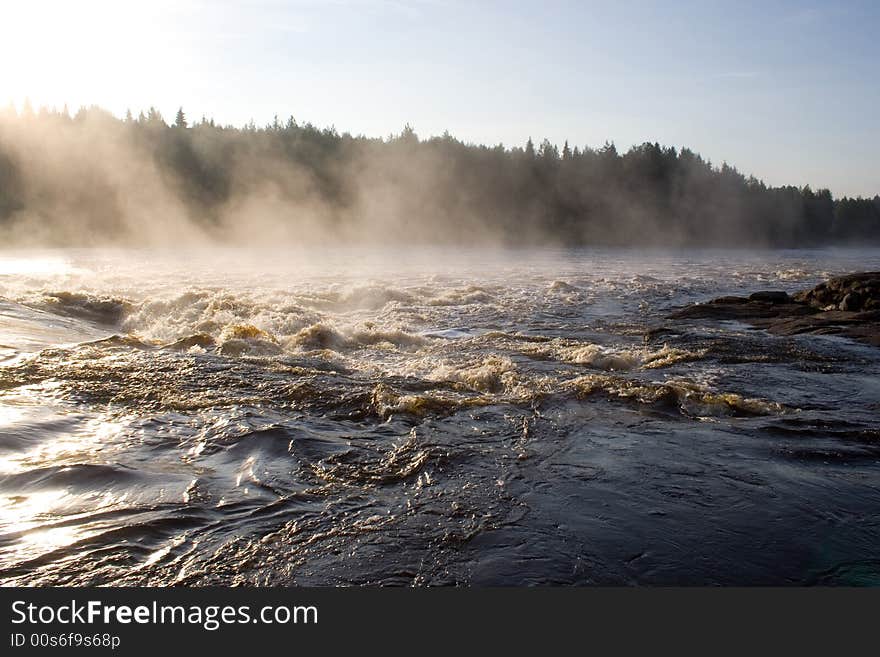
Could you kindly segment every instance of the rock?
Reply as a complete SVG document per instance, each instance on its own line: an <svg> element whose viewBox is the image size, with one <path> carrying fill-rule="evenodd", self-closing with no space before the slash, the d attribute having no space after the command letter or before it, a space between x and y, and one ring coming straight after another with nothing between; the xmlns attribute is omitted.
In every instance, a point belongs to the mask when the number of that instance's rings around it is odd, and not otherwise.
<svg viewBox="0 0 880 657"><path fill-rule="evenodd" d="M880 312L867 312L857 313L835 310L798 317L780 318L775 320L759 319L749 322L757 328L763 328L776 335L795 335L802 334L825 335L835 335L856 340L880 347Z"/></svg>
<svg viewBox="0 0 880 657"><path fill-rule="evenodd" d="M808 305L795 303L790 300L786 303L761 301L743 297L728 296L714 299L706 303L688 306L673 313L669 316L674 319L696 319L700 318L711 319L730 319L746 321L757 318L793 317L812 314L820 311Z"/></svg>
<svg viewBox="0 0 880 657"><path fill-rule="evenodd" d="M845 295L839 305L839 310L843 311L856 312L862 309L862 300L861 295L856 290Z"/></svg>
<svg viewBox="0 0 880 657"><path fill-rule="evenodd" d="M873 310L880 307L880 272L863 272L833 278L810 289L798 293L793 296L794 301L822 309L832 306L833 308L853 312L864 310ZM845 298L851 294L856 294L844 304Z"/></svg>
<svg viewBox="0 0 880 657"><path fill-rule="evenodd" d="M758 291L747 297L724 297L682 308L670 315L671 319L739 320L780 335L811 334L836 335L858 340L880 347L880 272L863 272L833 278L812 288L790 296L782 291Z"/></svg>
<svg viewBox="0 0 880 657"><path fill-rule="evenodd" d="M748 298L749 301L767 302L773 304L782 304L791 302L789 295L783 291L759 291L751 294Z"/></svg>

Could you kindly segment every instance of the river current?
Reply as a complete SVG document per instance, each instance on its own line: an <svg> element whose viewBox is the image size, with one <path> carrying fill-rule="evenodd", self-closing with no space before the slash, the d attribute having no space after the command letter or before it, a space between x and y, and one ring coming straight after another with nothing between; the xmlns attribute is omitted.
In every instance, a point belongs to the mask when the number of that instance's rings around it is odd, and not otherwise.
<svg viewBox="0 0 880 657"><path fill-rule="evenodd" d="M209 249L193 251L75 250L0 252L0 583L28 585L592 585L879 584L880 574L880 349L830 336L774 336L735 322L669 320L669 312L686 304L764 289L797 291L838 273L880 269L880 250L722 251L363 249Z"/></svg>

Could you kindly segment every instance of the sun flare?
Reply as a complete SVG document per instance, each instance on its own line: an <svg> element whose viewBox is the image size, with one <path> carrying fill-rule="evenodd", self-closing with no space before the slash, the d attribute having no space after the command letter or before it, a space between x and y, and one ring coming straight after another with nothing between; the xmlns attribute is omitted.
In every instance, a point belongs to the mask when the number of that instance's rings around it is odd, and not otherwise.
<svg viewBox="0 0 880 657"><path fill-rule="evenodd" d="M88 105L99 99L112 100L119 91L131 91L133 77L162 71L169 60L170 53L166 42L168 14L175 6L167 2L136 3L107 0L85 0L81 2L66 2L62 0L3 0L3 17L0 21L0 58L5 62L15 62L15 66L5 66L2 102L13 102L22 107L27 100L34 107L41 105L61 107L68 103L72 112L80 105Z"/></svg>

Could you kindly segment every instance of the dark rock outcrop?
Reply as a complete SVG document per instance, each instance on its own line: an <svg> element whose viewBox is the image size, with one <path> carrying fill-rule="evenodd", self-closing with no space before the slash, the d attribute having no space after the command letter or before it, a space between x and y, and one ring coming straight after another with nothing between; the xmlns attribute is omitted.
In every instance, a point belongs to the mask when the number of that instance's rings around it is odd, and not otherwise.
<svg viewBox="0 0 880 657"><path fill-rule="evenodd" d="M823 310L838 310L852 312L880 310L880 272L863 272L833 278L810 289L795 294L793 298L799 303L804 303Z"/></svg>
<svg viewBox="0 0 880 657"><path fill-rule="evenodd" d="M760 291L751 294L748 298L749 301L753 301L765 302L773 304L784 304L791 303L791 299L787 293L783 291Z"/></svg>
<svg viewBox="0 0 880 657"><path fill-rule="evenodd" d="M801 303L794 302L786 293L766 292L760 292L747 297L726 296L714 299L706 303L691 305L677 311L670 316L674 319L721 319L746 320L758 318L768 318L789 317L816 314L819 310ZM786 301L774 301L782 298L774 295L784 293Z"/></svg>
<svg viewBox="0 0 880 657"><path fill-rule="evenodd" d="M790 296L783 291L758 291L747 297L728 296L683 308L671 314L670 319L705 319L738 320L780 335L812 334L838 335L880 346L880 272L862 272L833 278L811 289L802 291Z"/></svg>

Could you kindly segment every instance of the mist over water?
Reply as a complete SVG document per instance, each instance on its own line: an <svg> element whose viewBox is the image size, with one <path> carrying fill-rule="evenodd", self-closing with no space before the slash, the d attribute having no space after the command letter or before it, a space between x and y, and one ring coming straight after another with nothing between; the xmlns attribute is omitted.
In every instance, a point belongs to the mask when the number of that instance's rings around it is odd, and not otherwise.
<svg viewBox="0 0 880 657"><path fill-rule="evenodd" d="M880 359L876 349L843 339L819 336L776 337L733 322L666 320L672 308L725 294L808 287L833 274L880 268L879 250L697 251L334 246L330 248L77 249L8 251L0 255L0 578L7 584L695 584L878 583L876 548L880 537L876 414L880 403Z"/></svg>
<svg viewBox="0 0 880 657"><path fill-rule="evenodd" d="M449 244L528 247L548 245L805 247L835 244L880 244L880 198L833 198L829 190L798 186L772 187L724 162L720 166L689 149L647 142L620 153L612 143L597 147L527 141L524 146L466 144L449 134L421 139L410 126L385 138L358 136L289 119L258 128L214 125L213 120L190 123L181 110L172 126L154 109L122 120L95 106L75 112L26 109L0 111L0 243L10 246L117 246L121 247L294 246Z"/></svg>

